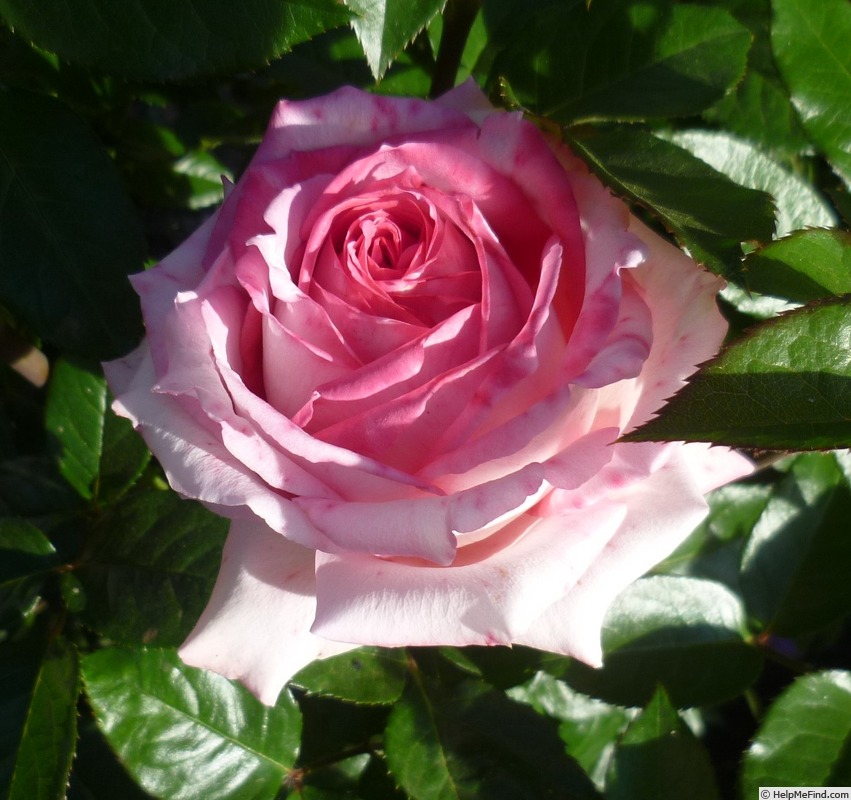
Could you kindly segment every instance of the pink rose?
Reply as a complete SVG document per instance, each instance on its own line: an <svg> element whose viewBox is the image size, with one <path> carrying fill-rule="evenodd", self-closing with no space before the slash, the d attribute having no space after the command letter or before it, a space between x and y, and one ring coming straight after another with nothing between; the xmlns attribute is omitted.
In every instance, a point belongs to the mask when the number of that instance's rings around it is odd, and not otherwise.
<svg viewBox="0 0 851 800"><path fill-rule="evenodd" d="M612 444L621 434L651 417L692 371L715 352L726 330L714 300L721 283L637 221L564 147L552 145L522 116L493 110L471 83L434 102L376 97L348 88L314 100L279 103L257 155L216 214L158 267L134 278L147 325L148 339L133 354L105 366L119 413L133 420L178 490L233 520L211 603L180 651L184 661L242 680L265 703L273 703L285 681L306 663L357 645L527 645L599 664L601 619L616 595L681 542L706 513L704 492L751 470L747 461L729 450L689 444Z"/></svg>

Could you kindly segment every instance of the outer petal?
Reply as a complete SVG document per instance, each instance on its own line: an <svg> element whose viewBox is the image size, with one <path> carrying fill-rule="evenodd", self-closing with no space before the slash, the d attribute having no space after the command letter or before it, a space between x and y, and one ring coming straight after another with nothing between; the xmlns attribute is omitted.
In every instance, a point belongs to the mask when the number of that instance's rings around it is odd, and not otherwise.
<svg viewBox="0 0 851 800"><path fill-rule="evenodd" d="M515 643L572 656L594 666L602 665L600 634L605 613L618 594L676 548L704 517L707 510L702 487L694 479L691 460L678 448L673 450L667 463L647 478L622 492L613 492L606 502L619 501L627 505L628 511L622 525L587 571L570 591L544 613L530 629L515 639ZM726 478L740 477L750 471L748 465L741 463L739 475L728 469Z"/></svg>
<svg viewBox="0 0 851 800"><path fill-rule="evenodd" d="M694 262L678 249L657 235L633 217L630 222L630 230L642 238L649 253L646 264L630 273L650 310L653 320L653 346L639 378L641 396L627 424L627 430L636 427L651 417L669 397L681 388L697 366L716 354L727 331L727 324L717 308L716 295L724 285L722 280L695 267Z"/></svg>
<svg viewBox="0 0 851 800"><path fill-rule="evenodd" d="M187 665L213 670L229 678L240 680L265 704L273 705L287 680L310 661L350 650L351 646L321 639L309 632L315 609L314 551L293 544L261 523L240 521L232 523L223 554L221 568L210 602L190 635L178 652Z"/></svg>
<svg viewBox="0 0 851 800"><path fill-rule="evenodd" d="M167 470L170 484L180 494L200 500L221 515L232 518L244 518L254 513L278 531L286 531L288 538L310 547L334 547L290 500L273 490L243 465L237 464L221 442L217 439L172 397L151 393L151 387L155 381L150 353L144 343L127 357L104 365L108 381L118 397L113 406L117 414L129 418Z"/></svg>
<svg viewBox="0 0 851 800"><path fill-rule="evenodd" d="M472 122L463 112L415 99L391 98L368 94L350 87L344 87L328 95L311 100L297 101L281 101L276 107L265 135L253 163L257 164L284 156L293 151L309 151L340 145L367 145L405 134L454 128L474 127Z"/></svg>
<svg viewBox="0 0 851 800"><path fill-rule="evenodd" d="M603 502L592 508L561 517L535 521L523 516L495 536L499 539L522 537L497 552L488 552L495 545L491 539L472 544L470 556L461 550L456 566L432 568L365 556L317 554L317 616L313 631L320 636L387 646L416 645L511 644L552 603L561 598L598 555L623 520L624 506Z"/></svg>

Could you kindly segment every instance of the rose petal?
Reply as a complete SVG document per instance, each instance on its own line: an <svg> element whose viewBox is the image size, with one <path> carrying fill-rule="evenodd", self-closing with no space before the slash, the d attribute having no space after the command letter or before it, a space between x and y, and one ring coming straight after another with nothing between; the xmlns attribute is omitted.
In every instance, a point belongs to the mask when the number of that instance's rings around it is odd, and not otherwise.
<svg viewBox="0 0 851 800"><path fill-rule="evenodd" d="M628 509L624 520L617 532L574 587L564 598L554 603L529 630L516 638L516 643L575 657L592 666L600 666L602 662L600 634L605 613L619 593L677 547L706 515L707 507L702 490L693 477L694 460L685 456L679 449L672 449L666 463L644 480L621 492L612 492L604 502L623 502ZM749 471L748 465L740 464L744 469L739 476Z"/></svg>
<svg viewBox="0 0 851 800"><path fill-rule="evenodd" d="M526 534L500 552L460 566L427 568L362 556L317 554L317 582L318 602L314 632L320 636L389 646L442 644L456 646L512 643L551 604L563 595L600 552L623 518L624 508L614 504L602 504L594 508L562 517L530 522L525 516L511 524Z"/></svg>
<svg viewBox="0 0 851 800"><path fill-rule="evenodd" d="M276 107L254 161L257 165L282 157L293 151L310 151L342 145L361 145L378 142L405 134L428 131L476 127L464 113L420 100L403 98L387 98L362 92L350 87L344 87L321 98L298 101L280 101Z"/></svg>
<svg viewBox="0 0 851 800"><path fill-rule="evenodd" d="M359 502L342 502L309 498L295 498L293 502L301 508L317 529L336 545L335 551L421 558L436 564L447 565L453 561L457 549L456 533L474 533L485 527L504 524L506 520L521 513L536 502L547 488L543 479L543 470L540 465L530 464L513 474L492 482L479 485L447 497L422 497L411 500L392 500L379 503Z"/></svg>
<svg viewBox="0 0 851 800"><path fill-rule="evenodd" d="M152 394L151 387L156 379L148 347L144 343L126 358L103 365L108 380L119 398L112 404L117 414L129 418L166 469L170 484L178 493L200 500L221 515L232 518L244 518L252 512L265 520L277 531L285 531L292 540L310 547L334 548L291 501L277 493L241 464L237 463L221 442L198 422L205 415L188 413L182 404L169 396Z"/></svg>
<svg viewBox="0 0 851 800"><path fill-rule="evenodd" d="M640 236L648 250L646 264L630 273L651 311L653 322L653 347L638 380L641 388L641 395L631 416L624 420L626 433L649 419L669 397L682 387L698 365L716 354L727 331L727 323L718 311L716 297L724 282L718 278L695 268L694 262L683 253L662 239L633 217L630 222L630 230Z"/></svg>
<svg viewBox="0 0 851 800"><path fill-rule="evenodd" d="M351 649L351 645L334 642L313 635L309 630L315 611L314 551L291 543L259 522L234 521L231 525L213 594L205 610L178 654L190 666L212 670L229 678L242 681L264 704L273 705L287 680L300 669L315 659L328 657Z"/></svg>

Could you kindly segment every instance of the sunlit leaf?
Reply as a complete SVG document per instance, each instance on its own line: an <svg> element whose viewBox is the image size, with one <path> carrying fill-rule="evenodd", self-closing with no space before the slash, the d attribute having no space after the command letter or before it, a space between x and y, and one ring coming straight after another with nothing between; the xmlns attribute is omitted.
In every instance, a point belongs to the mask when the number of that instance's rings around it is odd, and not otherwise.
<svg viewBox="0 0 851 800"><path fill-rule="evenodd" d="M6 800L57 800L63 797L74 751L77 715L76 706L80 683L78 658L73 648L60 639L54 639L49 645L31 640L22 643L0 644L0 795Z"/></svg>
<svg viewBox="0 0 851 800"><path fill-rule="evenodd" d="M106 385L102 375L94 373L91 368L62 358L53 365L46 408L46 428L55 439L59 449L59 467L62 474L82 497L88 498L92 496L91 485L98 473L101 454L106 396Z"/></svg>
<svg viewBox="0 0 851 800"><path fill-rule="evenodd" d="M777 211L777 236L783 236L796 229L808 227L833 227L837 222L836 217L826 200L805 180L795 175L752 145L723 132L687 130L671 133L666 138L687 150L742 186L767 192L774 200Z"/></svg>
<svg viewBox="0 0 851 800"><path fill-rule="evenodd" d="M696 258L717 273L734 279L739 276L743 242L771 240L774 230L774 209L768 194L740 186L685 150L642 129L622 127L594 130L577 128L569 131L568 142L590 165L606 183L622 194L653 210Z"/></svg>
<svg viewBox="0 0 851 800"><path fill-rule="evenodd" d="M801 787L848 786L851 781L851 674L838 670L811 674L800 678L779 697L769 709L745 757L741 779L742 797L758 797L758 787L779 786Z"/></svg>
<svg viewBox="0 0 851 800"><path fill-rule="evenodd" d="M385 648L360 648L354 651L329 658L315 661L299 672L293 679L293 683L313 694L334 697L351 702L366 704L390 704L398 699L404 687L407 674L407 662L404 651Z"/></svg>
<svg viewBox="0 0 851 800"><path fill-rule="evenodd" d="M178 800L233 800L272 800L294 766L301 726L299 711L289 692L283 692L274 708L265 707L243 688L213 673L184 666L173 651L109 648L90 654L82 660L85 688L101 730L140 785L153 795Z"/></svg>
<svg viewBox="0 0 851 800"><path fill-rule="evenodd" d="M107 409L104 420L103 433L103 442L98 480L98 500L103 503L119 496L137 481L150 460L151 454L143 440L128 419L117 416L111 409Z"/></svg>
<svg viewBox="0 0 851 800"><path fill-rule="evenodd" d="M833 455L807 454L798 458L772 495L755 527L742 558L742 586L749 613L777 636L794 636L818 629L851 613L851 584L848 580L847 566L851 560L851 539L848 535L848 510L851 506L851 490Z"/></svg>
<svg viewBox="0 0 851 800"><path fill-rule="evenodd" d="M851 5L844 0L772 0L773 18L771 41L778 66L791 92L791 98L800 115L805 129L822 150L836 171L844 180L847 186L851 187L851 46Z"/></svg>
<svg viewBox="0 0 851 800"><path fill-rule="evenodd" d="M606 800L679 800L685 796L693 800L717 800L720 796L715 782L714 771L708 754L671 705L664 689L659 688L644 710L631 722L616 748L607 782Z"/></svg>
<svg viewBox="0 0 851 800"><path fill-rule="evenodd" d="M511 800L521 797L598 798L592 785L577 764L566 756L556 731L555 723L538 715L527 706L515 703L485 684L467 681L450 688L415 675L401 699L393 708L385 735L385 751L391 774L414 800L458 800L482 797Z"/></svg>
<svg viewBox="0 0 851 800"><path fill-rule="evenodd" d="M801 308L777 319L754 326L744 338L731 345L717 359L701 370L663 409L660 415L624 438L629 441L672 440L704 441L739 446L781 449L832 449L851 446L851 307L847 298Z"/></svg>
<svg viewBox="0 0 851 800"><path fill-rule="evenodd" d="M748 255L744 263L744 280L746 285L754 291L782 296L794 301L803 302L851 293L851 233L845 231L805 230L768 245Z"/></svg>
<svg viewBox="0 0 851 800"><path fill-rule="evenodd" d="M682 708L716 702L735 696L754 682L761 668L761 656L746 640L744 611L738 598L726 588L711 581L663 576L641 579L623 592L606 615L603 632L604 667L595 669L573 661L565 675L565 681L581 692L619 705L638 706L647 703L658 685L663 685L675 705Z"/></svg>
<svg viewBox="0 0 851 800"><path fill-rule="evenodd" d="M703 114L706 118L734 134L757 144L764 150L788 158L809 149L810 145L777 67L771 50L770 31L772 13L770 0L703 0L704 4L721 5L752 32L753 42L749 51L745 76L717 104Z"/></svg>
<svg viewBox="0 0 851 800"><path fill-rule="evenodd" d="M345 0L345 5L353 12L352 25L362 46L373 74L377 80L381 79L390 64L416 35L424 29L445 4L447 0Z"/></svg>
<svg viewBox="0 0 851 800"><path fill-rule="evenodd" d="M598 787L602 788L615 743L634 715L632 711L581 694L563 682L544 672L540 672L525 685L512 688L508 693L512 699L529 704L539 712L560 720L559 733L567 748L567 752L581 765Z"/></svg>
<svg viewBox="0 0 851 800"><path fill-rule="evenodd" d="M101 515L91 530L89 545L77 573L88 599L83 616L91 626L121 643L171 645L182 643L206 605L217 574L228 521L214 515L197 503L183 500L173 492L140 485Z"/></svg>

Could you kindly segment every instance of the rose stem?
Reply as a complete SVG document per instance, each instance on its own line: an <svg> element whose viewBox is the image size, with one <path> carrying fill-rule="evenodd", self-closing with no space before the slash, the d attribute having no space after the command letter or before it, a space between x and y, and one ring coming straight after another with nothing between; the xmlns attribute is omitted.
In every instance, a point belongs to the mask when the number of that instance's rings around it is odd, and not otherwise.
<svg viewBox="0 0 851 800"><path fill-rule="evenodd" d="M443 19L443 28L429 94L433 99L454 87L464 48L471 28L479 9L481 0L449 0L445 8Z"/></svg>

